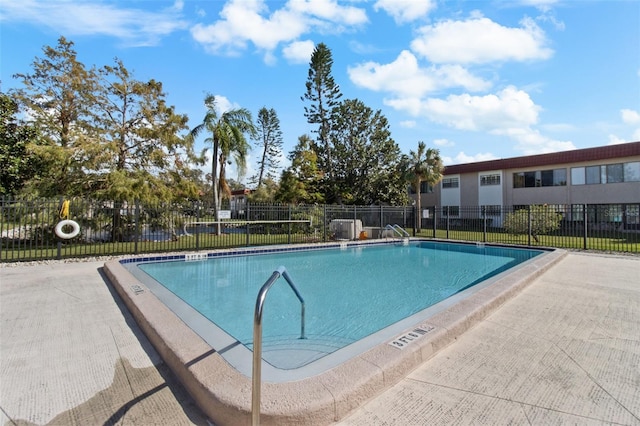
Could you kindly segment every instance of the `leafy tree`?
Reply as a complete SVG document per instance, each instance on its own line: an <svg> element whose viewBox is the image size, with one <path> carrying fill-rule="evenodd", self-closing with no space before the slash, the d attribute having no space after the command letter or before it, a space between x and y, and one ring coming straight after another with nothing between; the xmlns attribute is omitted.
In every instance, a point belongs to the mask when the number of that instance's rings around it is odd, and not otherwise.
<svg viewBox="0 0 640 426"><path fill-rule="evenodd" d="M421 199L420 188L422 182L426 182L432 186L436 185L442 178L444 167L440 157L439 150L431 148L427 149L425 143L421 141L418 144L418 151L410 151L406 172L408 180L412 185L417 195L416 198L417 211L416 218L416 228L419 233L421 227Z"/></svg>
<svg viewBox="0 0 640 426"><path fill-rule="evenodd" d="M0 195L15 195L31 179L41 172L44 162L34 153L33 149L38 143L38 133L35 127L18 121L15 116L18 111L17 103L8 95L0 92Z"/></svg>
<svg viewBox="0 0 640 426"><path fill-rule="evenodd" d="M180 132L187 129L187 116L174 113L174 107L166 104L162 84L154 80L137 81L120 60L116 59L114 66L104 66L100 73L102 78L96 106L96 126L99 136L94 144L84 150L92 175L90 190L100 198L121 201L134 199L153 202L196 198L198 190L193 180L189 178L191 161L193 157L192 139L180 137Z"/></svg>
<svg viewBox="0 0 640 426"><path fill-rule="evenodd" d="M515 235L531 235L537 243L539 240L539 236L552 232L559 229L562 218L562 214L555 211L554 208L545 204L546 205L532 205L527 209L520 209L506 215L503 225L504 229L509 233Z"/></svg>
<svg viewBox="0 0 640 426"><path fill-rule="evenodd" d="M374 111L358 99L342 101L335 109L335 115L330 134L334 153L334 176L333 187L326 192L334 196L328 201L352 204L373 204L388 203L395 204L403 201L401 194L406 192L406 185L399 177L397 169L401 156L399 147L391 137L388 122L380 110ZM391 186L396 186L395 191L387 188Z"/></svg>
<svg viewBox="0 0 640 426"><path fill-rule="evenodd" d="M215 218L218 219L218 212L221 207L221 192L230 196L230 189L226 181L225 172L227 162L233 157L238 167L239 173L243 172L246 167L246 157L249 147L245 134L255 135L256 131L250 112L245 108L234 109L220 113L218 112L214 95L208 94L204 102L207 109L202 122L191 130L189 137L193 140L205 131L211 136L204 140L212 149L212 177L214 212ZM207 152L208 146L203 153ZM218 175L218 165L220 166Z"/></svg>
<svg viewBox="0 0 640 426"><path fill-rule="evenodd" d="M43 176L40 187L42 195L72 195L82 192L81 183L84 179L84 167L82 153L87 144L93 143L92 109L97 82L96 70L87 70L83 64L77 60L77 54L71 42L60 36L56 48L47 46L43 49L44 57L35 59L33 63L33 72L29 74L17 74L13 77L20 79L24 87L13 92L13 94L46 141L46 149L41 150L42 159L52 164L50 176Z"/></svg>
<svg viewBox="0 0 640 426"><path fill-rule="evenodd" d="M320 43L315 48L310 61L305 95L301 98L310 102L310 106L305 106L305 116L309 124L318 124L318 144L317 148L319 167L326 172L326 180L333 181L334 176L331 140L329 136L334 118L334 109L338 104L341 93L339 87L335 82L331 72L333 61L331 51L324 43Z"/></svg>
<svg viewBox="0 0 640 426"><path fill-rule="evenodd" d="M252 191L248 197L248 201L255 203L273 203L275 200L275 195L278 190L278 186L277 182L270 178L265 178L263 184L253 191Z"/></svg>
<svg viewBox="0 0 640 426"><path fill-rule="evenodd" d="M279 119L275 110L262 107L258 114L257 123L258 147L261 148L262 154L258 163L258 173L252 180L256 185L257 189L261 187L265 179L270 179L272 180L276 178L276 172L279 165L279 156L281 155L283 142Z"/></svg>
<svg viewBox="0 0 640 426"><path fill-rule="evenodd" d="M291 162L291 166L282 172L278 190L275 195L275 199L280 202L295 203L324 203L324 197L320 190L320 185L323 175L318 166L318 157L311 139L307 134L299 137L298 143L288 157Z"/></svg>

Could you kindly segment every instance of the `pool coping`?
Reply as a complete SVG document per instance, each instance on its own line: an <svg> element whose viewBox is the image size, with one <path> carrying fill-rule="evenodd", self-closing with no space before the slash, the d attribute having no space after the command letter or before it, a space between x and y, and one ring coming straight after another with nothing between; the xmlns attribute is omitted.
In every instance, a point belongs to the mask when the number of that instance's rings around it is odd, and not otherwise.
<svg viewBox="0 0 640 426"><path fill-rule="evenodd" d="M406 329L399 341L403 348L395 347L387 341L323 373L296 381L276 383L263 382L261 390L261 412L260 419L262 424L328 424L338 421L372 397L398 382L417 366L426 361L523 289L544 272L563 258L568 252L558 249L545 249L545 253L532 259L512 272L500 277L491 284L422 322ZM181 320L123 266L120 260L112 260L105 263L105 273L141 328L158 352L199 406L217 425L251 425L251 379L238 371ZM304 246L316 248L325 248L337 243L323 243ZM416 241L454 242L429 239L410 239ZM487 246L517 247L488 243ZM216 250L215 254L237 250ZM279 247L266 247L265 250L279 250ZM416 334L416 328L425 332Z"/></svg>

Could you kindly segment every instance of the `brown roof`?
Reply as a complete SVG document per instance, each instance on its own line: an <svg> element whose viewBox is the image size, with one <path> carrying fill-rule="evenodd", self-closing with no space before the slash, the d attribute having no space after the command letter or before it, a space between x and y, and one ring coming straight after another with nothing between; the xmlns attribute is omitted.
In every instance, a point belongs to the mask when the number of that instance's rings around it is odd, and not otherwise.
<svg viewBox="0 0 640 426"><path fill-rule="evenodd" d="M538 167L551 165L602 160L634 156L640 155L640 142L632 142L627 143L591 148L581 149L545 154L518 157L446 166L443 175L471 173L485 171L509 169Z"/></svg>

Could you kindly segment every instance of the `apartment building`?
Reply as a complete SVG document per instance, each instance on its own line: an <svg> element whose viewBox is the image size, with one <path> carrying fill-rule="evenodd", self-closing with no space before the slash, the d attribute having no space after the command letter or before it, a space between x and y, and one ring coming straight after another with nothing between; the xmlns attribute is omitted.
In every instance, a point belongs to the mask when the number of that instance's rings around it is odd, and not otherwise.
<svg viewBox="0 0 640 426"><path fill-rule="evenodd" d="M492 216L494 225L500 225L504 214L503 206L515 207L536 204L558 205L567 220L583 220L585 204L590 220L621 223L628 229L638 229L640 225L640 141L621 144L561 152L446 166L442 180L434 189L423 184L420 195L423 208L437 206L439 210L453 216L460 215L461 206L483 206L485 214Z"/></svg>

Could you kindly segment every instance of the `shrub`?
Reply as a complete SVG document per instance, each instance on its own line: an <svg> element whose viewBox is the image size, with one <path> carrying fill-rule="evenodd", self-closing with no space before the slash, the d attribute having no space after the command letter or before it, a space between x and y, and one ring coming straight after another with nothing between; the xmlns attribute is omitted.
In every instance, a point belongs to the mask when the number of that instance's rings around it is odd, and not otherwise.
<svg viewBox="0 0 640 426"><path fill-rule="evenodd" d="M523 209L517 210L511 213L507 214L503 226L507 232L514 235L530 234L537 242L539 242L538 236L552 232L559 229L562 218L562 214L555 211L552 206L544 205L532 205L527 209ZM529 217L531 222L529 226Z"/></svg>

